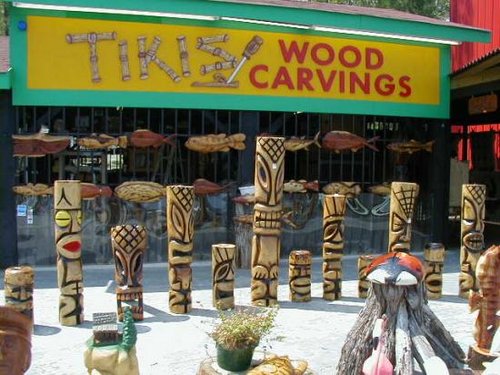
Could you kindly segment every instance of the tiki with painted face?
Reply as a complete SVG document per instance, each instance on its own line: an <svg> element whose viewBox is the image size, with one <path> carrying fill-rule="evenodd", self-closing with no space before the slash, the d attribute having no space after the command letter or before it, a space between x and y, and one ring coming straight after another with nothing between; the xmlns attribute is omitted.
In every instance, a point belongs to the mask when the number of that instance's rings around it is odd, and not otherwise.
<svg viewBox="0 0 500 375"><path fill-rule="evenodd" d="M419 184L403 182L392 182L391 187L391 195L389 221L389 237L388 252L395 252L400 251L408 253L410 252L411 233L412 227L411 223L415 207L416 200L419 193Z"/></svg>
<svg viewBox="0 0 500 375"><path fill-rule="evenodd" d="M111 231L112 249L115 262L115 281L117 285L116 290L118 320L123 321L124 306L130 306L134 320L143 320L143 262L144 254L147 249L147 233L144 227L139 225L125 225L113 227Z"/></svg>
<svg viewBox="0 0 500 375"><path fill-rule="evenodd" d="M439 243L427 243L424 248L424 256L425 276L424 281L426 286L428 299L437 299L441 298L442 292L442 277L445 254L445 249L443 244Z"/></svg>
<svg viewBox="0 0 500 375"><path fill-rule="evenodd" d="M344 242L344 228L343 221L346 209L346 197L343 195L338 195L324 195L323 212L323 233L324 237L323 248L323 298L330 301L340 299L341 295L342 267L342 261Z"/></svg>
<svg viewBox="0 0 500 375"><path fill-rule="evenodd" d="M461 271L459 277L459 296L463 298L468 298L470 290L478 292L479 288L478 282L476 276L476 266L479 258L484 248L484 237L483 233L484 227L486 186L479 184L463 184L462 189L461 224L461 244L460 261Z"/></svg>
<svg viewBox="0 0 500 375"><path fill-rule="evenodd" d="M212 247L212 274L213 304L215 308L222 309L230 309L234 308L234 289L235 267L235 252L236 246L232 244L214 244Z"/></svg>
<svg viewBox="0 0 500 375"><path fill-rule="evenodd" d="M79 181L71 180L56 180L54 186L54 199L55 239L57 255L57 273L58 285L60 289L59 310L59 320L61 324L70 326L79 324L84 321L83 308L83 279L81 253L81 227L82 221L81 198L81 189Z"/></svg>
<svg viewBox="0 0 500 375"><path fill-rule="evenodd" d="M4 283L5 304L8 306L13 308L29 317L33 322L33 284L34 276L33 269L28 266L13 266L15 267L10 267L5 270Z"/></svg>
<svg viewBox="0 0 500 375"><path fill-rule="evenodd" d="M169 292L169 303L170 311L174 313L187 313L191 310L192 258L194 225L193 214L194 188L190 186L175 185L166 187L167 201L167 221L168 243L168 260L170 291Z"/></svg>
<svg viewBox="0 0 500 375"><path fill-rule="evenodd" d="M4 306L0 306L0 375L22 375L27 371L31 363L31 340L32 322L30 318L12 308Z"/></svg>
<svg viewBox="0 0 500 375"><path fill-rule="evenodd" d="M289 259L289 291L290 289L289 297L292 302L306 302L311 300L311 266L312 260L310 251L306 250L294 250L290 252Z"/></svg>
<svg viewBox="0 0 500 375"><path fill-rule="evenodd" d="M255 197L252 246L251 294L252 304L259 306L270 306L277 305L277 296L280 250L281 216L282 206L285 150L283 137L257 137L256 148L255 173Z"/></svg>

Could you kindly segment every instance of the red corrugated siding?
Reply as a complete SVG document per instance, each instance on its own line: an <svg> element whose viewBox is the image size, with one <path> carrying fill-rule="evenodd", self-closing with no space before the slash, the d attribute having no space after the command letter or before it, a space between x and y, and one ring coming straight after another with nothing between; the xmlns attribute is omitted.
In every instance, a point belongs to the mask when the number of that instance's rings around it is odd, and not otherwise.
<svg viewBox="0 0 500 375"><path fill-rule="evenodd" d="M452 64L453 72L467 64L483 56L494 49L500 47L500 0L451 0L450 9L450 21L476 27L488 29L492 31L492 38L491 43L463 43L462 45L452 48Z"/></svg>

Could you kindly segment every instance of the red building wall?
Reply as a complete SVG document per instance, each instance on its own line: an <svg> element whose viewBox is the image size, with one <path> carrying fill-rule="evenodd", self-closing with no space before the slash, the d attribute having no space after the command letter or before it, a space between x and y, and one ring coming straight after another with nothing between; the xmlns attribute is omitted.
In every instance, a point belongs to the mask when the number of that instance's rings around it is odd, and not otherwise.
<svg viewBox="0 0 500 375"><path fill-rule="evenodd" d="M491 43L475 43L467 42L452 48L452 68L454 72L470 62L471 62L500 47L500 0L451 0L450 5L450 21L484 29L488 29L492 31L492 38Z"/></svg>

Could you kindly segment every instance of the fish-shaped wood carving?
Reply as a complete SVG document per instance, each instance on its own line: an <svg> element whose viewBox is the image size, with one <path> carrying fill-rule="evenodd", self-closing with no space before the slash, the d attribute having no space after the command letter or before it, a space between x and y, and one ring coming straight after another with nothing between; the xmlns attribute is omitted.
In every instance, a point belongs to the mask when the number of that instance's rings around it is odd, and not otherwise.
<svg viewBox="0 0 500 375"><path fill-rule="evenodd" d="M301 361L292 361L286 356L281 356L271 355L266 358L257 366L247 372L247 375L303 375L307 371L308 367L307 361L299 360Z"/></svg>
<svg viewBox="0 0 500 375"><path fill-rule="evenodd" d="M88 137L79 138L77 142L79 146L84 147L88 149L104 149L109 148L114 146L115 147L126 148L128 144L128 141L126 136L113 137L105 134L101 134L97 135L93 134Z"/></svg>
<svg viewBox="0 0 500 375"><path fill-rule="evenodd" d="M157 148L164 144L168 144L173 147L175 147L174 137L175 139L176 135L174 134L167 137L149 130L145 129L138 129L128 136L128 140L129 146L140 148L145 148L150 147Z"/></svg>
<svg viewBox="0 0 500 375"><path fill-rule="evenodd" d="M301 180L300 180L303 184L306 190L312 191L319 192L319 184L318 180L311 181Z"/></svg>
<svg viewBox="0 0 500 375"><path fill-rule="evenodd" d="M106 197L111 197L112 195L112 191L110 187L109 186L101 185L97 185L90 183L81 183L81 198L86 200L90 200L95 198L99 196Z"/></svg>
<svg viewBox="0 0 500 375"><path fill-rule="evenodd" d="M372 138L367 140L364 138L349 132L345 131L330 131L323 136L321 143L323 148L333 151L337 153L344 150L350 150L354 152L366 146L367 147L375 151L379 151L373 143L380 137L376 136Z"/></svg>
<svg viewBox="0 0 500 375"><path fill-rule="evenodd" d="M221 193L227 189L227 186L222 186L218 184L205 179L199 178L201 179L197 179L193 182L194 192L195 194L200 196L207 195L212 195Z"/></svg>
<svg viewBox="0 0 500 375"><path fill-rule="evenodd" d="M253 194L248 194L250 195L246 195L238 196L231 199L235 202L235 203L247 205L254 204L255 202L255 195Z"/></svg>
<svg viewBox="0 0 500 375"><path fill-rule="evenodd" d="M308 151L308 147L314 144L321 148L321 144L319 142L320 131L315 135L314 139L307 139L304 137L293 137L286 139L284 143L286 151L295 152L303 149Z"/></svg>
<svg viewBox="0 0 500 375"><path fill-rule="evenodd" d="M21 195L30 196L34 196L53 195L53 187L47 186L49 185L39 183L37 184L27 183L29 184L15 186L12 188L14 192L15 193Z"/></svg>
<svg viewBox="0 0 500 375"><path fill-rule="evenodd" d="M71 136L52 136L45 133L35 133L37 134L21 135L12 135L14 156L42 157L48 154L55 154L62 151L68 147L71 140Z"/></svg>
<svg viewBox="0 0 500 375"><path fill-rule="evenodd" d="M114 191L116 195L120 198L124 200L138 203L153 202L159 200L165 196L165 187L162 185L154 182L136 181L127 181L116 187Z"/></svg>
<svg viewBox="0 0 500 375"><path fill-rule="evenodd" d="M386 148L394 152L401 153L406 153L411 154L415 152L421 151L423 150L428 152L432 152L433 145L435 141L430 141L426 143L422 143L412 139L408 142L402 142L390 143Z"/></svg>
<svg viewBox="0 0 500 375"><path fill-rule="evenodd" d="M185 142L185 146L190 150L204 153L219 152L217 151L227 152L232 148L238 150L244 150L246 147L244 142L246 138L245 134L241 133L233 134L229 136L223 133L218 134L211 134L191 137Z"/></svg>
<svg viewBox="0 0 500 375"><path fill-rule="evenodd" d="M294 180L286 181L283 185L283 190L288 193L304 193L306 192L306 188L304 186L303 182Z"/></svg>
<svg viewBox="0 0 500 375"><path fill-rule="evenodd" d="M323 192L327 194L337 194L344 195L348 198L356 197L360 195L362 190L360 184L356 182L347 182L343 181L341 182L333 182L326 185L322 188Z"/></svg>
<svg viewBox="0 0 500 375"><path fill-rule="evenodd" d="M391 184L389 183L382 183L384 184L375 185L370 187L369 186L367 190L372 193L378 195L382 196L386 196L391 194Z"/></svg>

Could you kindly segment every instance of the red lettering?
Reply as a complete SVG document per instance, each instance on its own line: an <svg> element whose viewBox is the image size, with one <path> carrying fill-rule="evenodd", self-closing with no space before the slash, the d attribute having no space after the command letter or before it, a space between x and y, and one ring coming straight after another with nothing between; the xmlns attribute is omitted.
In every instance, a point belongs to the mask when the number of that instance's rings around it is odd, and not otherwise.
<svg viewBox="0 0 500 375"><path fill-rule="evenodd" d="M345 91L345 72L343 71L339 71L339 91L340 93L344 93Z"/></svg>
<svg viewBox="0 0 500 375"><path fill-rule="evenodd" d="M340 49L339 54L339 59L342 65L346 67L352 68L358 66L361 62L361 53L357 47L353 46L345 46ZM352 54L351 58L349 58L348 54Z"/></svg>
<svg viewBox="0 0 500 375"><path fill-rule="evenodd" d="M375 83L375 89L380 95L384 96L388 96L394 93L395 89L395 84L391 82L395 81L394 80L392 76L387 74L381 74L376 78Z"/></svg>
<svg viewBox="0 0 500 375"><path fill-rule="evenodd" d="M266 81L258 81L256 76L258 71L261 71L268 72L268 67L267 65L259 64L251 68L249 75L250 81L253 86L257 88L263 89L268 88L268 82Z"/></svg>
<svg viewBox="0 0 500 375"><path fill-rule="evenodd" d="M322 89L326 92L330 91L331 88L335 79L337 71L335 70L331 70L327 80L325 80L325 77L323 71L319 69L315 69L318 76Z"/></svg>
<svg viewBox="0 0 500 375"><path fill-rule="evenodd" d="M408 84L411 79L409 76L401 76L399 80L399 85L400 85L402 89L399 93L400 96L403 97L407 97L411 95L412 91L412 89L410 85Z"/></svg>
<svg viewBox="0 0 500 375"><path fill-rule="evenodd" d="M285 46L285 41L280 39L279 42L281 53L283 58L286 63L290 63L294 55L298 62L302 64L304 62L309 46L309 42L303 43L300 50L297 41L292 41L289 47Z"/></svg>
<svg viewBox="0 0 500 375"><path fill-rule="evenodd" d="M302 91L305 86L309 91L314 91L314 89L310 82L312 80L313 76L313 71L308 68L298 68L297 71L297 89Z"/></svg>
<svg viewBox="0 0 500 375"><path fill-rule="evenodd" d="M313 47L311 51L311 57L314 62L319 65L328 65L332 63L334 61L335 53L332 47L329 45L325 43L318 43L313 46ZM326 56L325 57L323 53L321 53L321 49L325 51Z"/></svg>
<svg viewBox="0 0 500 375"><path fill-rule="evenodd" d="M283 67L280 67L273 82L271 87L274 89L278 88L281 85L286 85L290 90L294 90L294 86L291 78L286 68L286 67L281 66Z"/></svg>
<svg viewBox="0 0 500 375"><path fill-rule="evenodd" d="M356 91L356 86L358 86L365 94L369 94L370 92L370 74L365 72L364 77L364 81L360 78L358 74L354 72L350 72L350 93L354 94Z"/></svg>
<svg viewBox="0 0 500 375"><path fill-rule="evenodd" d="M370 48L368 47L365 52L366 62L366 69L377 69L381 67L383 65L384 59L383 53L378 49L374 48Z"/></svg>

